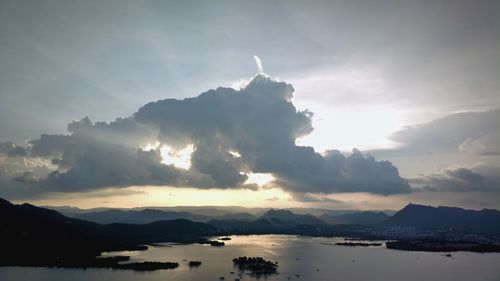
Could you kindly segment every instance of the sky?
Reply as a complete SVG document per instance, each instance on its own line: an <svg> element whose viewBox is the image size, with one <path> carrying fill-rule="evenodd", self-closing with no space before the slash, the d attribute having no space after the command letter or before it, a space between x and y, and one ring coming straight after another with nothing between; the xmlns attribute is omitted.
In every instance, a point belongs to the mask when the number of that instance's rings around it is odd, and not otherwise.
<svg viewBox="0 0 500 281"><path fill-rule="evenodd" d="M328 208L333 209L399 209L409 202L479 209L500 207L500 38L500 1L387 1L53 1L0 1L0 197L15 201L47 205L68 205L88 208L100 206L116 207L198 205L225 205Z"/></svg>

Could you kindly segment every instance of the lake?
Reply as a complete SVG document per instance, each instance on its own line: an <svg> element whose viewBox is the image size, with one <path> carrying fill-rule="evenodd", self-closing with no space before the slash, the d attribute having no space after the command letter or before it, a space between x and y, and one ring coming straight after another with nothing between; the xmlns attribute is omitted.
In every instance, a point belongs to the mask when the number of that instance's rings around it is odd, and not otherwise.
<svg viewBox="0 0 500 281"><path fill-rule="evenodd" d="M177 269L146 272L100 269L67 269L43 268L0 267L0 281L19 280L27 281L36 280L59 281L57 280L129 281L144 280L151 281L180 280L178 281L197 280L209 281L224 276L226 281L238 278L242 280L257 280L256 277L245 275L239 278L237 268L233 267L232 259L241 256L260 256L272 261L279 261L278 274L259 278L263 280L329 280L401 280L412 281L433 280L446 281L473 280L477 281L500 280L500 253L489 253L485 254L465 252L452 253L452 258L443 256L447 253L416 252L389 250L384 247L349 247L332 245L337 242L342 242L343 238L319 238L283 235L252 235L248 236L232 236L223 248L197 244L187 245L165 244L150 247L148 251L118 252L107 253L104 255L129 255L133 261L177 261L180 265ZM187 264L189 260L202 260L202 266L191 269Z"/></svg>

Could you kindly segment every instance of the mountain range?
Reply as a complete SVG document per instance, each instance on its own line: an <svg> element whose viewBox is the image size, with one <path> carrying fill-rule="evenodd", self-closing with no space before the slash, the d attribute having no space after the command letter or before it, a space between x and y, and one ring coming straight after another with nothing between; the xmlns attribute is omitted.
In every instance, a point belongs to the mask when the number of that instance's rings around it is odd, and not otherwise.
<svg viewBox="0 0 500 281"><path fill-rule="evenodd" d="M74 208L61 208L62 212L74 218L91 221L102 224L118 223L139 224L145 224L161 220L184 219L197 222L203 222L224 229L244 229L261 230L271 228L278 228L293 227L299 225L358 225L376 227L413 227L419 229L435 229L465 231L500 232L500 211L486 209L477 211L451 207L432 207L410 203L405 207L391 216L385 212L377 211L358 211L354 210L332 211L321 209L292 209L282 210L259 208L250 208L246 209L241 207L228 208L218 207L170 207L164 208L160 207L140 209L97 209L86 211ZM313 215L305 211L310 211Z"/></svg>
<svg viewBox="0 0 500 281"><path fill-rule="evenodd" d="M27 204L16 205L0 198L0 265L60 266L63 260L66 265L83 264L87 265L95 264L97 256L104 251L135 249L143 249L145 244L161 242L188 242L201 241L210 236L238 234L290 234L316 236L333 236L358 237L371 231L396 227L455 232L500 234L500 211L487 209L479 210L466 210L454 207L433 207L413 204L409 204L391 217L379 212L363 212L334 216L324 215L319 218L313 215L297 214L289 210L279 210L271 209L257 217L246 213L226 214L220 216L216 219L212 218L205 222L196 222L183 218L133 224L129 223L115 223L103 224L65 216L56 211ZM144 209L146 210L118 211L103 210L109 219L134 220L138 222L155 218L169 218L183 216L206 220L207 217L182 212L174 213L165 211Z"/></svg>
<svg viewBox="0 0 500 281"><path fill-rule="evenodd" d="M101 208L86 210L70 207L47 207L58 211L67 216L99 223L103 224L118 223L144 224L160 220L183 219L200 222L208 222L212 220L232 220L250 222L260 219L269 219L275 223L292 225L303 224L350 224L373 225L388 217L385 212L375 211L339 210L309 209L297 209L278 210L262 208L250 208L247 210L243 208L227 209L212 207L152 207L141 209L119 209Z"/></svg>

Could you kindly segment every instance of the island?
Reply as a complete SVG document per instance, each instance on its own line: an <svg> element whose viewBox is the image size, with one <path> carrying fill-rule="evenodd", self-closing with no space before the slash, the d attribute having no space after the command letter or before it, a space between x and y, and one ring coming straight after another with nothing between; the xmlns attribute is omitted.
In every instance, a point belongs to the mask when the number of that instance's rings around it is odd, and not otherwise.
<svg viewBox="0 0 500 281"><path fill-rule="evenodd" d="M492 252L500 252L500 245L492 244L485 244L474 242L463 241L431 240L400 240L396 241L390 241L386 242L386 247L390 249L412 251L444 252L466 251L473 252L485 253Z"/></svg>
<svg viewBox="0 0 500 281"><path fill-rule="evenodd" d="M200 261L189 261L188 263L189 267L198 267L200 266L202 262Z"/></svg>
<svg viewBox="0 0 500 281"><path fill-rule="evenodd" d="M252 272L250 273L256 275L271 274L277 274L277 264L266 260L261 257L250 257L242 256L244 257L233 258L233 264L238 266L240 270L246 270Z"/></svg>
<svg viewBox="0 0 500 281"><path fill-rule="evenodd" d="M377 246L381 246L384 244L376 242L372 243L360 242L338 242L334 244L338 246L347 246L354 247L358 246L362 247Z"/></svg>
<svg viewBox="0 0 500 281"><path fill-rule="evenodd" d="M211 246L218 247L226 246L225 245L225 243L221 241L211 240L204 240L197 242L200 244L207 244Z"/></svg>
<svg viewBox="0 0 500 281"><path fill-rule="evenodd" d="M116 264L118 265L111 267L114 269L130 269L136 271L151 271L163 269L174 269L178 267L180 265L176 262L153 262L148 261L144 262L140 262L121 264Z"/></svg>

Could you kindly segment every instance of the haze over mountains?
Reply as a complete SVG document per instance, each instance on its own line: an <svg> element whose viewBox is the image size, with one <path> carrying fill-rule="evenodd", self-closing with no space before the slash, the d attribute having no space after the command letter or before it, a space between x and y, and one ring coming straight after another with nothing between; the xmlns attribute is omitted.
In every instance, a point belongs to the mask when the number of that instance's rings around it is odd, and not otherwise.
<svg viewBox="0 0 500 281"><path fill-rule="evenodd" d="M363 211L363 212L348 213L339 215L335 215L323 214L318 218L325 222L331 224L351 224L370 225L374 225L382 222L391 217L384 212Z"/></svg>
<svg viewBox="0 0 500 281"><path fill-rule="evenodd" d="M303 224L350 224L373 225L390 216L385 213L393 214L395 211L368 211L346 210L331 210L299 208L283 210L277 210L265 208L213 207L150 207L143 209L103 209L101 208L88 210L66 207L47 207L58 211L70 217L91 221L102 224L117 223L124 223L141 224L148 223L160 220L183 219L200 222L209 222L210 220L225 221L231 220L238 221L254 221L260 219L267 219L276 221L287 222L292 225Z"/></svg>
<svg viewBox="0 0 500 281"><path fill-rule="evenodd" d="M85 210L74 208L52 207L64 214L71 217L103 224L117 223L138 224L145 224L161 220L186 219L191 221L207 223L220 228L245 230L252 229L280 228L295 227L301 225L350 225L396 227L413 227L419 229L453 229L459 231L500 232L500 212L496 210L490 210L486 209L478 211L449 207L433 207L414 204L410 203L404 208L397 212L387 211L328 210L318 209L301 209L279 210L263 208L223 207L150 207L143 209L99 209Z"/></svg>
<svg viewBox="0 0 500 281"><path fill-rule="evenodd" d="M45 250L58 249L64 255L70 255L75 248L89 254L111 249L135 247L140 244L164 241L174 241L191 240L195 237L210 235L279 233L286 234L319 235L338 235L344 233L363 233L371 229L400 228L412 228L426 230L443 230L448 232L491 233L500 234L500 211L487 209L476 211L450 207L433 207L410 204L392 216L379 212L362 212L344 213L337 215L324 214L319 217L311 215L297 214L289 210L277 210L271 209L260 215L245 213L228 213L217 216L204 216L187 212L177 212L147 209L141 210L104 210L80 214L76 216L84 217L101 223L65 216L56 211L27 204L16 205L0 198L0 241L4 241L2 246L6 252L30 251L34 248L41 248ZM65 248L74 249L66 252Z"/></svg>

